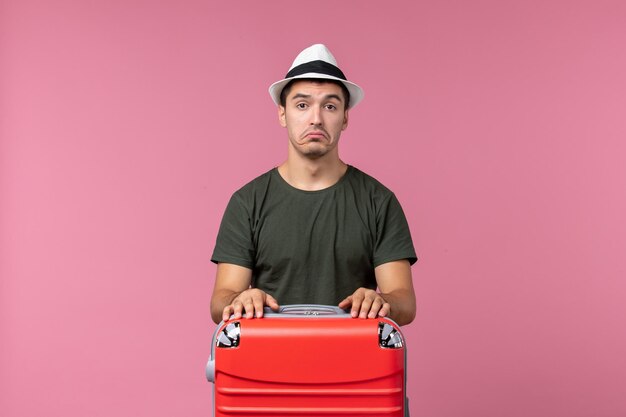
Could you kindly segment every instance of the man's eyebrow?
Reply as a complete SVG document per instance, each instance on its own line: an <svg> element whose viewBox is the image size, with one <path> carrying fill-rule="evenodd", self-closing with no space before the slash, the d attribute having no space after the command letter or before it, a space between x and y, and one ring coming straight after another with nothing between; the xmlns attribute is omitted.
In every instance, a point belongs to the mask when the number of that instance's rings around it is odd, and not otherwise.
<svg viewBox="0 0 626 417"><path fill-rule="evenodd" d="M294 100L302 98L308 99L312 97L313 96L306 94L302 93L298 93L291 97L291 100ZM340 95L336 94L329 94L325 96L324 97L325 100L334 99L339 100L337 101L342 102L342 98Z"/></svg>
<svg viewBox="0 0 626 417"><path fill-rule="evenodd" d="M342 102L342 97L336 94L330 94L325 96L326 99L335 99L339 101L340 102Z"/></svg>
<svg viewBox="0 0 626 417"><path fill-rule="evenodd" d="M309 95L301 93L297 93L290 99L293 100L301 98L309 98L312 96L310 95Z"/></svg>

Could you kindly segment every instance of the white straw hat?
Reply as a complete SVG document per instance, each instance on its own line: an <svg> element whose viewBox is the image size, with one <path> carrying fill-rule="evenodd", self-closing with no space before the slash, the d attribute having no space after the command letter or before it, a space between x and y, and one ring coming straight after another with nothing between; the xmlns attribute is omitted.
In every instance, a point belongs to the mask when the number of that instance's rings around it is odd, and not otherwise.
<svg viewBox="0 0 626 417"><path fill-rule="evenodd" d="M280 106L280 96L283 89L291 80L302 78L317 79L327 79L339 81L345 85L350 94L350 98L349 109L354 107L364 98L364 91L357 85L347 80L342 71L338 68L336 60L326 46L322 44L315 44L303 50L295 59L284 79L273 83L269 88L269 92L275 104Z"/></svg>

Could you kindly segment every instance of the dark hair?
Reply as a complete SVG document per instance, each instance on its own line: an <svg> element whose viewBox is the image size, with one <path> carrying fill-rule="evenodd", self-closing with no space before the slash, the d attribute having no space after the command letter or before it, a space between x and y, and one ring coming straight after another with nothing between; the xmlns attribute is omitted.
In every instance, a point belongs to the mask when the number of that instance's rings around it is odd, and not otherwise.
<svg viewBox="0 0 626 417"><path fill-rule="evenodd" d="M306 81L316 83L329 83L337 85L341 87L343 93L345 104L345 109L349 109L350 99L350 94L348 90L345 85L341 82L336 80L329 79L309 78L299 78L290 80L282 90L280 96L280 105L285 107L286 103L286 99L290 91L293 84L298 81Z"/></svg>

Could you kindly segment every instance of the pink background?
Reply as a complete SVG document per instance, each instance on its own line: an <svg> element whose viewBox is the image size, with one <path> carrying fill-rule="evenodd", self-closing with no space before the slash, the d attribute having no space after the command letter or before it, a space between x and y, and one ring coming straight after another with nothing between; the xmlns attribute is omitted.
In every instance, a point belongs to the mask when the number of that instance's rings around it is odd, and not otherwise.
<svg viewBox="0 0 626 417"><path fill-rule="evenodd" d="M406 211L421 260L412 268L419 301L418 318L405 329L409 350L409 389L412 416L626 416L626 218L626 3L622 1L448 1L369 3L358 1L156 1L3 0L0 11L0 416L210 416L211 386L203 377L212 329L208 307L215 269L209 261L220 219L231 192L286 157L286 133L279 125L266 87L284 74L298 51L315 42L327 43L349 77L366 88L366 100L351 113L351 125L342 137L342 157L394 189Z"/></svg>

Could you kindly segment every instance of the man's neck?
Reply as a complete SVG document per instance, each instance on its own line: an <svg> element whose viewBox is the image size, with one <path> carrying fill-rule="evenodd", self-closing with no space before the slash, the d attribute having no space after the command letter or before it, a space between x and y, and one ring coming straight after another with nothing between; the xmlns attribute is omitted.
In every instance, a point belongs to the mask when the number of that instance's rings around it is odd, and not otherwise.
<svg viewBox="0 0 626 417"><path fill-rule="evenodd" d="M290 158L278 167L278 171L282 178L293 187L307 191L315 191L327 188L338 182L347 170L347 165L339 159L327 159L321 158L317 160L313 160L303 159L296 161Z"/></svg>

